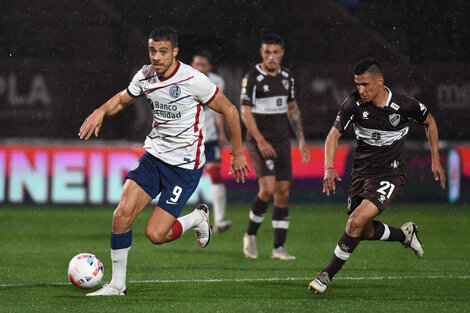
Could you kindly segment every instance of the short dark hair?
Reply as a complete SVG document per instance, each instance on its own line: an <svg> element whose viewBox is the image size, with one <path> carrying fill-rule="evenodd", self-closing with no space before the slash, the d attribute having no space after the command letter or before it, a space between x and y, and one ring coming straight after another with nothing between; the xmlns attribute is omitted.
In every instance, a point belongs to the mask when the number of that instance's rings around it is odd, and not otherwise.
<svg viewBox="0 0 470 313"><path fill-rule="evenodd" d="M374 59L370 57L368 57L358 62L355 66L353 71L355 75L361 75L365 73L369 73L377 75L383 75L383 69L381 65Z"/></svg>
<svg viewBox="0 0 470 313"><path fill-rule="evenodd" d="M281 37L276 34L272 33L271 34L267 34L263 36L261 41L261 45L266 44L277 44L284 48L284 43Z"/></svg>
<svg viewBox="0 0 470 313"><path fill-rule="evenodd" d="M177 31L173 28L168 26L159 26L155 28L154 28L152 32L150 33L149 38L155 41L169 41L171 42L173 47L177 47L178 45L178 35Z"/></svg>
<svg viewBox="0 0 470 313"><path fill-rule="evenodd" d="M208 63L212 63L212 57L211 53L207 50L201 49L203 50L198 50L193 56L193 61L195 57L201 57L205 58L210 62Z"/></svg>

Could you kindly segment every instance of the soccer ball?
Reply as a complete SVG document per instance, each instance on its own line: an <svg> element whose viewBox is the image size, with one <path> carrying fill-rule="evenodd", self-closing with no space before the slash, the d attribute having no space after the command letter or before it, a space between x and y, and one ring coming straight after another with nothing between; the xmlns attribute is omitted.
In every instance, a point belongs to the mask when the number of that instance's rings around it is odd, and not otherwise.
<svg viewBox="0 0 470 313"><path fill-rule="evenodd" d="M94 255L90 253L80 253L72 258L69 264L68 269L68 275L71 282L76 286L84 288L91 288L97 285L102 280L104 272L104 268L102 262Z"/></svg>

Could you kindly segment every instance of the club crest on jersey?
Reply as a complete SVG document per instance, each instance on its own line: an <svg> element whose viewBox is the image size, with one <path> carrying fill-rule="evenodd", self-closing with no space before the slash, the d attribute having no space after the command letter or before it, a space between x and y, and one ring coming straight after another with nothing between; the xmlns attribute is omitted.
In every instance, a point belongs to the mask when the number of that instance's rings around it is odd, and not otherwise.
<svg viewBox="0 0 470 313"><path fill-rule="evenodd" d="M394 126L397 126L399 124L400 120L400 115L395 113L390 115L389 114L389 119L390 123Z"/></svg>
<svg viewBox="0 0 470 313"><path fill-rule="evenodd" d="M172 85L169 90L169 94L171 97L176 99L177 98L181 95L181 88L177 85Z"/></svg>
<svg viewBox="0 0 470 313"><path fill-rule="evenodd" d="M282 84L285 89L288 90L289 86L289 81L285 79L283 81L282 79Z"/></svg>
<svg viewBox="0 0 470 313"><path fill-rule="evenodd" d="M263 91L265 92L269 92L269 85L263 85Z"/></svg>

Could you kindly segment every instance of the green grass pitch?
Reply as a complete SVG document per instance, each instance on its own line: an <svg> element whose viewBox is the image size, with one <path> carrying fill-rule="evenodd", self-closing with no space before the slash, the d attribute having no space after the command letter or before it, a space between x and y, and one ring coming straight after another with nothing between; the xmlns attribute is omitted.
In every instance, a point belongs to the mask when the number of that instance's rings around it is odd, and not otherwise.
<svg viewBox="0 0 470 313"><path fill-rule="evenodd" d="M317 295L307 290L307 285L316 275L316 268L322 268L326 265L343 230L347 218L344 205L291 205L291 225L288 235L287 250L298 258L294 261L270 260L273 237L269 211L258 235L259 260L247 260L242 253L242 239L247 223L249 206L229 204L227 216L233 223L233 228L227 233L215 234L209 246L203 250L198 246L192 229L177 241L160 246L152 245L144 235L145 224L152 209L146 209L135 222L133 229L134 236L128 264L128 295L124 297L84 297L87 291L68 284L67 269L69 260L77 253L88 252L96 254L104 263L105 273L103 282L109 281L111 276L109 248L109 235L113 208L52 208L26 207L0 208L0 312L292 312L470 312L470 205L403 205L390 207L379 219L390 225L399 226L410 220L418 224L425 251L423 259L417 259L410 249L405 249L398 243L365 241L360 244L325 294Z"/></svg>

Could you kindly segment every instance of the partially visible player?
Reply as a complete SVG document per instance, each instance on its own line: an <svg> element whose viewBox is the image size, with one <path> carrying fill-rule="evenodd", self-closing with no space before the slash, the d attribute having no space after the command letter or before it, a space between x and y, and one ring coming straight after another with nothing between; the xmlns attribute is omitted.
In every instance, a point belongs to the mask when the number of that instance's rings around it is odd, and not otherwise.
<svg viewBox="0 0 470 313"><path fill-rule="evenodd" d="M357 91L351 94L343 103L325 142L325 170L323 190L327 195L334 194L336 189L335 180L342 181L334 167L334 159L339 139L349 126L353 126L357 141L353 156L353 166L350 181L348 201L348 219L345 230L336 247L329 264L309 285L309 289L319 293L325 292L333 278L348 259L361 240L376 240L400 242L404 247L410 247L417 257L421 258L424 252L423 247L417 235L417 226L412 222L405 223L401 228L390 226L374 219L386 209L405 184L406 173L405 156L405 142L411 120L424 125L431 152L432 165L431 169L435 180L440 180L441 187L445 189L445 173L440 161L438 145L438 131L435 119L425 105L414 99L395 92L385 86L382 66L371 57L360 61L354 68L354 75Z"/></svg>
<svg viewBox="0 0 470 313"><path fill-rule="evenodd" d="M231 221L224 220L226 208L226 189L222 179L221 170L221 149L227 144L227 138L225 132L225 127L222 115L207 108L205 112L206 139L205 144L206 161L205 170L209 174L212 183L211 194L213 201L214 222L213 227L213 232L224 232L231 228ZM202 50L194 54L191 66L206 75L222 92L224 91L225 83L222 77L212 72L211 54L207 50Z"/></svg>
<svg viewBox="0 0 470 313"><path fill-rule="evenodd" d="M251 69L242 80L241 107L242 119L247 129L246 140L246 146L258 180L259 191L252 204L249 216L249 224L243 239L243 252L249 258L256 259L258 256L256 235L267 211L269 201L274 197L274 205L272 213L272 225L274 229L274 245L271 257L276 259L287 260L292 260L296 257L288 254L284 246L289 226L289 219L288 202L292 177L291 151L289 129L289 122L297 137L302 157L302 162L307 164L310 158L309 151L304 138L300 112L295 96L294 77L288 69L280 66L284 53L284 45L282 39L277 35L271 34L263 37L261 44L260 51L262 62Z"/></svg>
<svg viewBox="0 0 470 313"><path fill-rule="evenodd" d="M160 245L177 239L188 229L194 228L198 244L202 247L208 246L211 236L208 207L200 204L192 213L179 217L184 206L197 186L200 178L205 160L204 155L204 106L208 106L224 116L232 144L232 155L231 172L235 172L235 180L243 183L249 169L242 150L241 132L238 111L207 77L191 67L175 59L178 53L178 43L177 32L169 27L158 27L151 32L148 42L148 50L151 64L143 66L133 78L127 89L122 90L86 118L79 131L79 139L89 139L92 134L98 136L104 117L116 114L131 104L137 97L146 96L153 110L153 127L145 141L144 147L146 151L126 177L119 204L114 212L111 236L112 279L110 283L86 296L106 296L126 294L126 270L128 254L132 243L132 225L134 220L153 198L160 194L159 202L148 220L145 233L152 243Z"/></svg>

